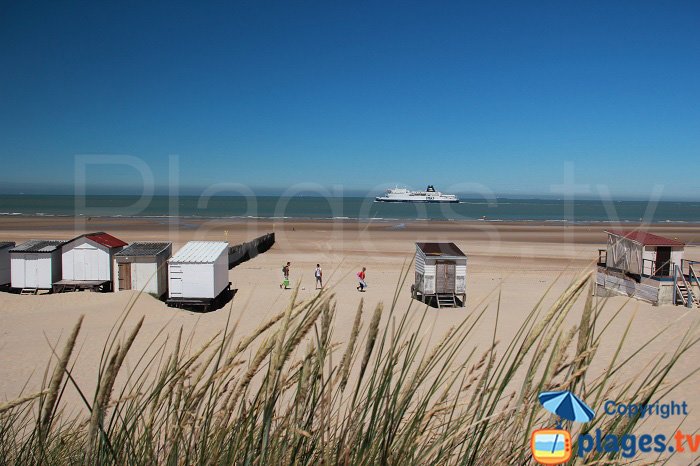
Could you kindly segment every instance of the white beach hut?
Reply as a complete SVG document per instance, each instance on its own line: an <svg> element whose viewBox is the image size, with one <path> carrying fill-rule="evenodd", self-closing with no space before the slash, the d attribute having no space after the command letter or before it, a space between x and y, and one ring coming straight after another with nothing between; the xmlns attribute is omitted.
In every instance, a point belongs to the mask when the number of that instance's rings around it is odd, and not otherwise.
<svg viewBox="0 0 700 466"><path fill-rule="evenodd" d="M58 292L88 289L98 291L111 291L113 278L113 256L122 249L127 243L104 232L96 232L82 235L70 240L62 246L62 277L60 281L54 284L54 291Z"/></svg>
<svg viewBox="0 0 700 466"><path fill-rule="evenodd" d="M22 294L34 294L39 290L52 290L52 284L61 279L61 268L62 262L61 247L66 241L56 240L39 240L33 239L9 249L11 272L11 288L22 290Z"/></svg>
<svg viewBox="0 0 700 466"><path fill-rule="evenodd" d="M4 287L10 285L11 279L11 274L10 257L9 250L16 245L14 242L0 242L0 287Z"/></svg>
<svg viewBox="0 0 700 466"><path fill-rule="evenodd" d="M206 310L215 307L224 299L230 289L230 283L228 279L228 264L229 246L228 242L204 241L190 241L173 256L168 261L168 305L175 307L202 307Z"/></svg>
<svg viewBox="0 0 700 466"><path fill-rule="evenodd" d="M115 288L119 290L134 290L143 291L158 297L163 296L167 290L167 260L172 254L172 242L134 242L115 254L116 269Z"/></svg>
<svg viewBox="0 0 700 466"><path fill-rule="evenodd" d="M413 298L426 302L433 302L438 308L464 306L466 299L466 282L467 256L453 243L424 242L426 243L416 243L415 268L415 282L411 289Z"/></svg>

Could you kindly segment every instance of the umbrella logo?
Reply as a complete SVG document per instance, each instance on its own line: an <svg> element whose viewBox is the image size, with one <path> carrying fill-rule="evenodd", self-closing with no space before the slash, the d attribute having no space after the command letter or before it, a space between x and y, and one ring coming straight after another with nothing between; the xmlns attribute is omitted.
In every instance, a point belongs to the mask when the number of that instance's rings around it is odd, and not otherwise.
<svg viewBox="0 0 700 466"><path fill-rule="evenodd" d="M539 394L538 398L543 407L560 418L556 429L540 429L533 432L531 438L530 445L534 460L544 465L555 465L567 462L572 457L572 445L571 436L569 432L561 428L561 419L570 421L583 423L591 421L595 415L594 411L575 395L568 391L557 391L553 392L544 392Z"/></svg>

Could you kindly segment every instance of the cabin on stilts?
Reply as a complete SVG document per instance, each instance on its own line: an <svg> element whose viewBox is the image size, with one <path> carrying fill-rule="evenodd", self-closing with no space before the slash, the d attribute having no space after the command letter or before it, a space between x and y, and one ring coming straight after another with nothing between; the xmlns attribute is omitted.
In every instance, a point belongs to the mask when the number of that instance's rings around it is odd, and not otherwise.
<svg viewBox="0 0 700 466"><path fill-rule="evenodd" d="M466 299L466 281L467 257L454 243L420 242L416 244L415 265L415 282L411 287L412 297L439 308L448 307L464 307Z"/></svg>
<svg viewBox="0 0 700 466"><path fill-rule="evenodd" d="M37 294L41 290L51 291L54 282L61 279L61 246L66 242L61 240L44 240L32 239L18 245L9 250L11 270L11 288L19 290L20 294L27 295Z"/></svg>
<svg viewBox="0 0 700 466"><path fill-rule="evenodd" d="M85 290L107 292L113 290L114 267L113 263L115 254L123 249L128 243L104 232L96 232L81 235L65 243L62 247L62 270L61 279L53 285L53 292L81 291Z"/></svg>
<svg viewBox="0 0 700 466"><path fill-rule="evenodd" d="M119 290L135 290L145 292L159 298L167 292L167 259L172 255L172 242L134 242L115 254L115 288Z"/></svg>
<svg viewBox="0 0 700 466"><path fill-rule="evenodd" d="M596 278L597 294L602 296L623 295L649 302L655 305L671 304L689 307L700 307L700 261L684 260L685 243L675 239L668 238L642 231L607 230L607 248L599 250L598 263Z"/></svg>

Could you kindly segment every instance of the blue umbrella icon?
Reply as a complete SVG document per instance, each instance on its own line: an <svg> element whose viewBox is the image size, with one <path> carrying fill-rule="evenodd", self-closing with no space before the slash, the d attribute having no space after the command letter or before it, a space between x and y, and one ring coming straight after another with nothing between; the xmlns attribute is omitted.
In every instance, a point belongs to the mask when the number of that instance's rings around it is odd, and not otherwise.
<svg viewBox="0 0 700 466"><path fill-rule="evenodd" d="M583 423L591 421L595 415L594 411L575 395L568 391L556 391L554 392L546 392L540 393L538 397L540 402L544 408L562 418L571 421L579 422Z"/></svg>

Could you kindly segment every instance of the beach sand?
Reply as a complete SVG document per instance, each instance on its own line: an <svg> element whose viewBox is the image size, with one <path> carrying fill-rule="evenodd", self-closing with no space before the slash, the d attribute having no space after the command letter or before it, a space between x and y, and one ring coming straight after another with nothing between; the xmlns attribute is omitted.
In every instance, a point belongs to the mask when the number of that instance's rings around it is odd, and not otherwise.
<svg viewBox="0 0 700 466"><path fill-rule="evenodd" d="M408 267L415 253L415 241L453 241L468 255L467 300L465 309L428 309L423 331L433 342L466 316L487 306L486 317L464 349L465 356L476 346L478 355L490 345L493 333L505 346L533 307L551 285L545 304L553 302L579 272L592 268L600 248L605 248L604 224L580 225L490 222L407 222L254 221L141 219L8 217L0 219L0 240L20 242L31 238L66 239L88 231L106 231L128 242L140 240L172 240L174 251L190 239L225 240L235 244L274 230L277 241L273 249L228 271L230 280L237 291L231 303L219 311L204 314L174 309L147 295L137 296L137 292L92 293L28 296L0 293L0 401L37 391L51 356L51 345L61 344L80 315L85 315L74 372L75 379L90 393L93 389L102 348L108 334L130 300L137 298L128 320L129 326L145 315L145 324L130 354L139 356L153 339L173 338L180 327L192 338L191 346L195 349L225 327L228 318L239 322L237 333L245 336L266 318L284 309L293 291L279 289L282 264L291 261L291 284L300 286L300 298L314 297L314 268L320 262L328 290L336 295L338 305L333 338L341 343L347 339L360 298L365 298L366 318L377 303L391 304L403 268ZM700 323L700 310L671 306L655 306L617 296L608 301L606 316L623 307L603 342L592 371L599 373L607 366L630 319L634 317L623 354L627 356L667 325L667 331L643 350L638 362L625 366L623 374L631 378L644 369L644 364L672 350L687 330ZM684 424L690 433L700 427L700 375L696 374L676 388L664 401L687 401L690 414ZM686 250L686 258L700 260L700 239L700 225L653 225L651 231L692 243ZM425 307L410 298L413 268L398 293L397 314L411 312L420 317ZM700 347L686 354L669 377L671 381L698 368ZM681 420L677 417L664 420L653 418L639 432L671 434ZM362 266L367 267L368 292L357 293L355 274ZM74 390L68 390L65 401L76 410L83 409ZM581 304L568 317L567 328L579 322ZM496 323L496 304L500 293L500 319ZM685 455L676 464L688 464L692 457ZM133 356L127 362L132 370L137 358Z"/></svg>

